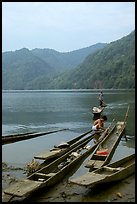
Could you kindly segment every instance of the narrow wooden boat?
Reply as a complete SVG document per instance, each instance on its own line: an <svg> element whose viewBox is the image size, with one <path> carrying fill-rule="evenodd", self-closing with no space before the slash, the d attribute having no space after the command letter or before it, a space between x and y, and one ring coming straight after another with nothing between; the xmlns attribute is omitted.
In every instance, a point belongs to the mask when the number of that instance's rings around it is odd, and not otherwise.
<svg viewBox="0 0 137 204"><path fill-rule="evenodd" d="M16 142L24 140L26 140L41 136L54 133L61 131L68 130L66 129L58 129L60 130L56 130L44 132L34 132L24 133L12 135L2 136L2 145L3 145Z"/></svg>
<svg viewBox="0 0 137 204"><path fill-rule="evenodd" d="M58 158L59 157L64 154L68 151L75 147L76 146L81 143L81 139L86 136L91 136L91 135L93 136L97 133L94 131L90 130L86 132L77 137L76 137L69 141L61 143L48 151L49 150L39 153L39 154L34 156L35 159L43 160L45 161ZM80 141L79 142L79 143L76 142Z"/></svg>
<svg viewBox="0 0 137 204"><path fill-rule="evenodd" d="M100 118L101 113L102 113L106 106L101 106L103 107L100 106L98 107L93 107L92 110L93 116L93 120L95 120L99 118Z"/></svg>
<svg viewBox="0 0 137 204"><path fill-rule="evenodd" d="M109 163L118 145L125 130L126 124L126 120L128 116L129 106L128 106L124 120L125 121L118 121L115 126L115 127L111 133L106 136L103 140L97 147L93 153L91 158L85 166L85 167L90 168L90 171L94 170Z"/></svg>
<svg viewBox="0 0 137 204"><path fill-rule="evenodd" d="M95 114L101 114L101 113L104 109L106 107L102 107L98 106L100 107L93 107L92 109L92 113Z"/></svg>
<svg viewBox="0 0 137 204"><path fill-rule="evenodd" d="M121 139L123 133L125 129L125 125L124 121L120 122L117 122L112 132L105 137L103 141L99 144L93 153L91 158L85 166L85 167L90 168L90 171L98 168L109 163Z"/></svg>
<svg viewBox="0 0 137 204"><path fill-rule="evenodd" d="M132 154L110 164L104 166L96 170L91 172L87 172L87 173L79 177L72 179L69 180L70 183L72 183L83 186L91 188L98 184L102 184L105 183L118 181L126 178L131 175L135 172L135 154Z"/></svg>
<svg viewBox="0 0 137 204"><path fill-rule="evenodd" d="M10 186L6 189L4 191L2 199L3 199L3 202L8 202L13 201L24 200L38 190L44 187L45 188L46 186L46 188L53 185L58 182L62 179L69 173L73 171L76 167L78 165L88 156L92 153L99 143L100 142L106 137L106 132L102 132L100 137L98 143L94 144L94 145L89 147L89 143L93 137L94 136L89 136L72 149L61 156L49 164L40 169L29 176L25 179L17 182ZM110 126L110 132L111 130L111 124Z"/></svg>

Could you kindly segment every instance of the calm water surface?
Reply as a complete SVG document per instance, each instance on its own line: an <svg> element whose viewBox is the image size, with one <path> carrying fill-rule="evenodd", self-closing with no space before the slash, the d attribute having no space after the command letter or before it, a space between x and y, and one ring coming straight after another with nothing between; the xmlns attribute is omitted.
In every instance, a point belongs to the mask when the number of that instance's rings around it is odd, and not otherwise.
<svg viewBox="0 0 137 204"><path fill-rule="evenodd" d="M99 106L98 98L99 90L73 90L65 91L59 90L57 91L3 91L2 96L2 135L6 135L15 133L19 133L35 131L48 131L60 129L67 128L67 130L56 133L51 134L28 140L5 145L2 146L2 161L14 165L19 165L23 166L27 163L31 161L34 156L38 153L51 148L56 144L58 144L63 141L67 141L73 138L86 131L90 130L93 123L93 116L91 111L93 106ZM130 105L127 121L126 134L128 138L127 143L123 138L120 143L114 155L113 160L114 160L134 152L135 150L135 92L130 90L103 90L104 96L104 101L106 102L107 106L104 111L104 114L108 116L108 121L106 123L107 127L114 118L117 120L124 120L125 115L128 105ZM81 168L78 172L85 171L86 168Z"/></svg>

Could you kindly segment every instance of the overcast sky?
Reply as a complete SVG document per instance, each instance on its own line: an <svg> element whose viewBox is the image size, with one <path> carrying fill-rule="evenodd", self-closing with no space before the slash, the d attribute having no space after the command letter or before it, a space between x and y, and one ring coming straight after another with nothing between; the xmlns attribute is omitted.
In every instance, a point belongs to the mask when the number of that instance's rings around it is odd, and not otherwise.
<svg viewBox="0 0 137 204"><path fill-rule="evenodd" d="M66 52L75 50L93 45L99 42L104 43L108 43L119 39L131 33L135 28L135 2L2 2L2 51L14 51L25 47L30 50L36 48L48 48L56 50L60 52Z"/></svg>

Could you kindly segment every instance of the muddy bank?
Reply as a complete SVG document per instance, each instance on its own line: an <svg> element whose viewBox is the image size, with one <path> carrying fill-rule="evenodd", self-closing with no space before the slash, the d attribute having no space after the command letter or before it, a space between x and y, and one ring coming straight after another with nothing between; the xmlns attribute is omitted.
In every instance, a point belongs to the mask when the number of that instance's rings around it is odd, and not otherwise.
<svg viewBox="0 0 137 204"><path fill-rule="evenodd" d="M47 189L43 189L36 193L28 199L25 201L34 202L135 202L135 174L133 174L133 175L119 182L102 185L97 186L91 189L90 189L80 186L73 184L68 183L68 178L66 178L61 182L52 187ZM11 167L5 166L3 170L2 181L2 189L4 189L8 187L11 183L13 183L19 179L22 179L18 176L22 174L23 174L24 179L26 177L25 172L26 174L25 169Z"/></svg>
<svg viewBox="0 0 137 204"><path fill-rule="evenodd" d="M43 190L43 192L34 195L26 201L35 202L135 202L135 175L132 175L126 179L116 183L98 186L94 188L90 189L80 186L76 186L78 185L68 183L67 180L65 180L57 185L53 187L48 190Z"/></svg>
<svg viewBox="0 0 137 204"><path fill-rule="evenodd" d="M2 162L2 190L6 188L10 185L19 180L20 179L25 178L26 176L26 169L24 168L17 167L6 164L8 163Z"/></svg>

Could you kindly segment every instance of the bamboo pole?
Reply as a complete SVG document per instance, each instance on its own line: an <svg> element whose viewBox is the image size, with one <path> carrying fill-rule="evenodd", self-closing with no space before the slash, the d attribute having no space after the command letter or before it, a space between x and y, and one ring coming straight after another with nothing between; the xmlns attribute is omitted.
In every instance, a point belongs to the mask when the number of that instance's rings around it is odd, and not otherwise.
<svg viewBox="0 0 137 204"><path fill-rule="evenodd" d="M128 105L127 111L124 119L124 124L125 124L127 119L130 106Z"/></svg>
<svg viewBox="0 0 137 204"><path fill-rule="evenodd" d="M126 125L127 117L128 119L128 114L130 106L128 104L128 106L124 120L124 127ZM125 133L125 136L124 136L127 142L128 139L127 138Z"/></svg>

